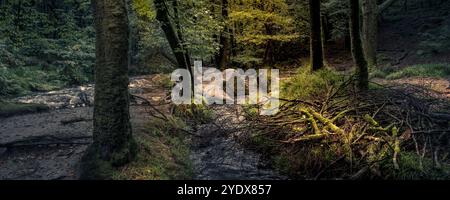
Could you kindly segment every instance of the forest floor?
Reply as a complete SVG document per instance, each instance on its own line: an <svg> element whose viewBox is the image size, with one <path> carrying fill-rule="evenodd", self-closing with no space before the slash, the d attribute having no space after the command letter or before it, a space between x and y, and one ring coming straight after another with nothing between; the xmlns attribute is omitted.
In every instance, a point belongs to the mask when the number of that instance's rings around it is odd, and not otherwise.
<svg viewBox="0 0 450 200"><path fill-rule="evenodd" d="M78 175L78 164L87 147L92 143L92 122L93 108L89 106L93 99L93 85L88 86L72 88L27 96L12 100L24 103L35 103L48 105L51 109L47 112L19 115L3 118L0 122L0 179L43 179L47 180L60 179L77 179ZM145 95L146 89L152 92L149 101L158 101L166 95L165 91L152 88L151 77L134 78L130 86L133 92ZM151 117L147 113L147 108L144 106L135 105L131 107L131 116L134 133L142 132Z"/></svg>
<svg viewBox="0 0 450 200"><path fill-rule="evenodd" d="M157 120L153 114L155 108L169 116L174 105L168 105L166 100L169 93L161 75L152 75L133 78L130 85L130 92L146 100L134 99L131 108L131 120L134 134L139 144L151 143L153 153L159 152L159 158L155 160L145 161L144 166L140 166L142 161L138 161L130 166L119 170L115 175L117 179L199 179L203 180L220 179L243 179L256 180L287 179L270 168L261 155L244 147L234 139L239 132L233 129L243 122L236 106L220 106L211 108L213 119L201 125L192 125L196 136L188 140L182 140L181 143L173 144L174 137L153 135L149 123ZM22 114L2 118L0 122L0 180L65 180L78 179L79 171L79 162L85 151L92 141L92 119L93 109L90 105L93 100L93 84L83 87L69 88L62 90L22 97L12 100L23 103L45 104L51 108L49 112ZM188 160L186 164L183 152L172 150L187 147L189 151ZM146 105L150 102L154 107ZM172 133L163 133L169 135Z"/></svg>
<svg viewBox="0 0 450 200"><path fill-rule="evenodd" d="M120 169L115 178L120 179L283 179L291 178L279 174L276 169L272 169L265 155L253 150L251 146L244 146L239 139L243 134L238 128L247 124L240 106L213 106L207 109L213 112L211 119L201 124L182 124L175 120L171 126L182 126L184 133L174 129L156 130L150 126L160 126L168 121L155 119L155 109L149 103L171 119L174 108L168 100L169 82L161 75L150 75L132 78L130 88L132 94L144 99L134 98L131 108L131 120L134 133L144 152L150 151L139 160L127 167ZM93 84L66 89L40 93L12 99L12 102L30 103L47 106L51 109L28 109L24 112L7 111L4 116L0 106L0 180L33 179L53 180L60 179L78 179L79 162L87 147L92 142ZM401 87L404 91L420 88L436 99L450 102L450 2L438 8L432 6L421 8L416 4L405 9L398 5L383 13L379 30L379 71L373 72L371 81L384 87ZM342 43L326 47L329 51L327 58L328 64L338 71L351 71L353 64L350 52L344 49ZM281 70L283 80L296 74L296 68ZM188 138L178 137L187 133L191 134ZM441 112L450 113L450 106Z"/></svg>
<svg viewBox="0 0 450 200"><path fill-rule="evenodd" d="M89 105L93 102L93 85L67 89L17 98L17 102L46 104L52 109L48 112L36 113L6 117L0 121L0 179L42 179L46 180L65 179L77 179L79 161L87 147L91 143L92 121L92 109ZM238 139L242 133L235 128L246 123L241 106L214 106L208 109L213 111L213 120L204 124L196 126L193 130L195 137L191 140L182 140L189 146L190 158L186 167L186 174L170 176L170 172L163 172L166 176L157 175L147 176L143 175L136 177L134 173L129 177L119 176L119 178L126 179L130 178L141 179L152 177L159 179L181 178L208 179L287 179L271 169L264 156L240 144ZM144 98L153 105L157 105L157 109L169 115L173 107L167 103L168 91L161 75L134 77L130 85L130 93ZM437 98L450 100L450 83L448 79L411 77L396 80L374 79L373 81L386 86L391 85L412 85L424 87L434 94ZM156 119L150 114L153 108L138 100L131 105L131 117L134 133L139 136L148 132L148 122ZM176 163L180 156L175 152L168 154L166 160ZM170 144L161 142L161 147L170 148Z"/></svg>

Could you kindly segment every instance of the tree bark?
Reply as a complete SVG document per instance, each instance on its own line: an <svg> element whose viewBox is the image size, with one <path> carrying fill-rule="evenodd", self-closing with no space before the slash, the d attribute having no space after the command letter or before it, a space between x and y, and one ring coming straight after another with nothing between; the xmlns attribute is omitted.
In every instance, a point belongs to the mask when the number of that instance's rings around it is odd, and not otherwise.
<svg viewBox="0 0 450 200"><path fill-rule="evenodd" d="M179 25L178 26L178 31L173 23L170 18L170 14L168 9L168 5L166 4L165 0L153 0L157 11L157 17L156 15L157 20L161 23L161 26L164 32L174 55L180 68L188 69L192 75L192 70L191 66L190 57L188 53L183 44L181 32ZM177 5L175 0L173 0L172 5ZM194 78L195 77L191 76L192 82L194 84ZM175 10L178 12L176 7Z"/></svg>
<svg viewBox="0 0 450 200"><path fill-rule="evenodd" d="M362 30L363 36L363 45L366 58L369 66L377 66L377 44L378 22L378 9L376 0L362 0L363 22L363 26Z"/></svg>
<svg viewBox="0 0 450 200"><path fill-rule="evenodd" d="M368 90L368 65L364 55L364 51L363 51L360 33L360 11L359 0L350 0L350 7L351 11L350 20L350 31L352 51L353 59L357 67L358 85L360 90Z"/></svg>
<svg viewBox="0 0 450 200"><path fill-rule="evenodd" d="M224 30L222 32L220 36L220 45L221 47L219 53L218 64L220 69L226 69L230 62L231 50L230 30L228 24L228 18L229 14L228 9L229 5L228 0L222 0L222 17L225 24Z"/></svg>
<svg viewBox="0 0 450 200"><path fill-rule="evenodd" d="M312 71L315 71L320 69L324 67L323 58L322 38L321 25L321 20L320 1L318 0L309 0L310 16L310 63Z"/></svg>
<svg viewBox="0 0 450 200"><path fill-rule="evenodd" d="M111 1L113 0L93 0L95 12L96 46L95 89L94 117L93 144L88 151L86 159L88 169L84 168L84 178L109 178L106 175L111 168L121 166L131 161L134 157L136 153L136 144L133 138L130 120L128 83L129 85L128 72L128 61L129 35L127 9L125 0Z"/></svg>

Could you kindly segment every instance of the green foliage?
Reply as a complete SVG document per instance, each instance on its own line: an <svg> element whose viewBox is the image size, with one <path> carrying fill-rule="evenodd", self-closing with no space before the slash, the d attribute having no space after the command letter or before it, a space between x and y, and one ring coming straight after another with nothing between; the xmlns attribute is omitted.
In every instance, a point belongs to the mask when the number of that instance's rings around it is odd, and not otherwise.
<svg viewBox="0 0 450 200"><path fill-rule="evenodd" d="M220 47L216 36L220 34L224 27L223 20L215 15L219 10L218 8L213 10L218 6L209 0L184 0L179 2L179 13L178 11L181 27L181 32L184 38L187 49L194 59L205 60L210 58L217 53Z"/></svg>
<svg viewBox="0 0 450 200"><path fill-rule="evenodd" d="M424 64L414 65L406 67L399 69L388 68L382 69L377 69L371 73L371 78L385 78L391 80L413 77L425 77L442 78L446 78L450 76L450 65L445 63L440 64Z"/></svg>
<svg viewBox="0 0 450 200"><path fill-rule="evenodd" d="M322 12L326 13L329 19L329 23L333 25L332 29L331 30L330 29L332 38L336 39L345 37L348 33L348 21L350 13L349 4L348 6L348 1L336 0L327 0L324 4L324 11Z"/></svg>
<svg viewBox="0 0 450 200"><path fill-rule="evenodd" d="M18 96L27 94L31 92L48 91L61 88L66 85L62 80L60 73L54 69L52 70L43 70L39 68L35 67L18 67L10 69L11 68L2 67L4 68L0 68L0 96Z"/></svg>
<svg viewBox="0 0 450 200"><path fill-rule="evenodd" d="M157 20L156 19L156 12L152 0L132 0L129 13L129 21L131 29L131 58L131 63L130 74L144 74L167 73L172 72L175 64L163 55L170 55L170 48Z"/></svg>
<svg viewBox="0 0 450 200"><path fill-rule="evenodd" d="M0 95L20 95L29 91L44 91L65 85L81 84L92 81L95 58L95 39L90 1L86 0L81 1L68 0L64 1L8 1L2 4L0 8L0 30L0 66L3 73L0 78Z"/></svg>
<svg viewBox="0 0 450 200"><path fill-rule="evenodd" d="M450 166L446 165L440 168L435 167L434 163L431 159L427 157L423 158L415 153L409 152L405 152L399 155L399 163L400 169L396 170L393 165L393 163L387 160L381 164L381 170L389 173L384 175L388 178L386 179L401 180L447 180L450 176Z"/></svg>
<svg viewBox="0 0 450 200"><path fill-rule="evenodd" d="M316 98L325 94L329 92L330 87L337 86L345 80L345 77L336 73L335 71L328 69L324 69L314 72L310 72L307 67L299 68L297 75L282 83L281 90L281 97L289 99L307 99Z"/></svg>
<svg viewBox="0 0 450 200"><path fill-rule="evenodd" d="M291 42L299 38L299 35L294 24L294 18L290 15L288 3L284 0L261 1L257 0L247 0L245 1L237 1L231 4L228 24L233 24L236 26L234 31L235 33L236 41L240 46L244 47L239 56L233 59L236 62L248 66L262 64L263 59L267 59L268 51L273 51L273 45Z"/></svg>

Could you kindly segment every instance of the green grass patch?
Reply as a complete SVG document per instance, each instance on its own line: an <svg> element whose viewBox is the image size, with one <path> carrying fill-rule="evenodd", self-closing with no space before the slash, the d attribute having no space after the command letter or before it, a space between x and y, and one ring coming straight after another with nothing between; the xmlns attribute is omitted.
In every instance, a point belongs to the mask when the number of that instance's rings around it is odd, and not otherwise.
<svg viewBox="0 0 450 200"><path fill-rule="evenodd" d="M8 117L16 115L27 114L40 112L44 112L49 110L49 107L45 105L39 104L34 104L14 103L2 101L0 99L0 117Z"/></svg>
<svg viewBox="0 0 450 200"><path fill-rule="evenodd" d="M147 126L144 132L142 133L135 134L135 138L138 144L138 150L137 158L131 163L113 172L113 179L118 180L183 180L190 179L193 173L189 157L190 153L189 143L189 139L182 130L187 128L187 126L183 121L178 118L171 118L167 122L160 119L153 119Z"/></svg>
<svg viewBox="0 0 450 200"><path fill-rule="evenodd" d="M382 78L390 80L394 80L403 78L416 77L423 77L442 78L446 78L450 76L450 64L418 64L420 65L415 65L407 67L397 70L387 68L385 69L377 69L372 72L371 75L372 78Z"/></svg>
<svg viewBox="0 0 450 200"><path fill-rule="evenodd" d="M308 99L313 98L318 96L322 96L327 93L330 86L338 85L344 81L345 77L330 69L323 69L315 72L311 72L306 68L300 68L297 74L293 77L281 83L281 97L288 99Z"/></svg>

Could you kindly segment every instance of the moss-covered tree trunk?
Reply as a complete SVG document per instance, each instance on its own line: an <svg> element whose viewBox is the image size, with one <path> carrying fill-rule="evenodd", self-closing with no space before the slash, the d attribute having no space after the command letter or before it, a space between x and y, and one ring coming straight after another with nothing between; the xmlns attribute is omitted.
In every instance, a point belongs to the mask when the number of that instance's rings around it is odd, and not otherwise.
<svg viewBox="0 0 450 200"><path fill-rule="evenodd" d="M358 85L359 89L364 90L368 90L368 65L364 55L361 39L360 30L360 9L359 0L349 0L350 2L351 15L350 16L350 31L352 51L353 59L357 67Z"/></svg>
<svg viewBox="0 0 450 200"><path fill-rule="evenodd" d="M83 178L108 178L108 172L114 167L123 165L131 161L135 155L136 144L132 136L132 131L130 121L129 105L128 76L128 63L129 37L128 21L126 5L126 0L93 0L95 12L96 46L95 89L93 144L87 154Z"/></svg>
<svg viewBox="0 0 450 200"><path fill-rule="evenodd" d="M323 58L322 38L321 23L321 9L320 7L321 5L319 0L309 0L310 16L310 63L312 71L315 71L320 69L324 67Z"/></svg>
<svg viewBox="0 0 450 200"><path fill-rule="evenodd" d="M376 0L362 0L363 22L363 26L362 30L363 38L363 45L366 58L369 66L377 66L377 44L378 22L378 8Z"/></svg>

